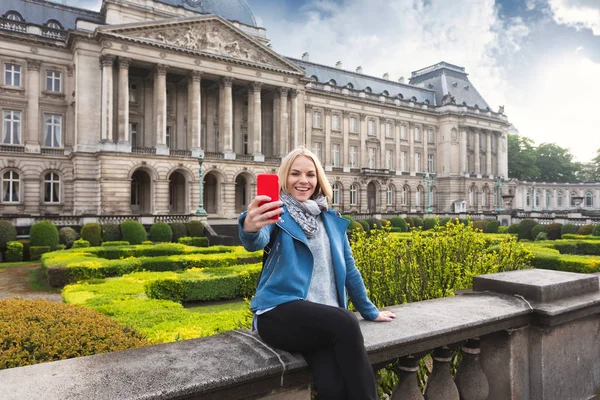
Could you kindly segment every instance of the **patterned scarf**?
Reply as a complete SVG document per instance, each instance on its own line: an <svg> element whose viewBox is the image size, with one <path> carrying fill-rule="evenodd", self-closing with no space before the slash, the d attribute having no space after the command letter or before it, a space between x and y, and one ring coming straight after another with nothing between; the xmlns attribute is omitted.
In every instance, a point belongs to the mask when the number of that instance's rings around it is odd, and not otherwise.
<svg viewBox="0 0 600 400"><path fill-rule="evenodd" d="M318 230L319 226L317 218L322 211L326 211L328 209L326 196L321 195L313 200L309 200L301 202L288 194L282 194L280 197L282 202L286 205L287 209L291 216L302 229L308 237L312 237Z"/></svg>

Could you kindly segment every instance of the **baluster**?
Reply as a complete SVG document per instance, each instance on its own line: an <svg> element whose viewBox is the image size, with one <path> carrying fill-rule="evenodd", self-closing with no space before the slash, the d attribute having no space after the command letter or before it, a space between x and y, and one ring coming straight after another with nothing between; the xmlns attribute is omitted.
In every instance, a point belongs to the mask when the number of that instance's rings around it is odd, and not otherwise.
<svg viewBox="0 0 600 400"><path fill-rule="evenodd" d="M486 376L481 367L479 359L480 350L480 340L478 338L469 340L462 346L462 358L455 377L455 380L461 400L487 400L489 393L489 384Z"/></svg>
<svg viewBox="0 0 600 400"><path fill-rule="evenodd" d="M425 400L419 388L417 377L417 373L419 369L419 363L420 357L416 357L411 355L411 356L404 357L398 360L394 367L394 369L398 376L399 380L392 393L391 400Z"/></svg>
<svg viewBox="0 0 600 400"><path fill-rule="evenodd" d="M459 393L455 383L450 373L450 365L452 358L453 350L445 346L434 350L432 355L433 361L433 369L426 383L424 397L425 400L459 400Z"/></svg>

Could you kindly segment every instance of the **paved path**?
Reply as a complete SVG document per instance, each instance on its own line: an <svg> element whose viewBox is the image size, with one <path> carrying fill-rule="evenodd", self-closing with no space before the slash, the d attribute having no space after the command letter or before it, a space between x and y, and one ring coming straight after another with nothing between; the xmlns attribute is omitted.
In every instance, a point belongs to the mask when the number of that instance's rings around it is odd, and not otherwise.
<svg viewBox="0 0 600 400"><path fill-rule="evenodd" d="M32 264L23 266L0 269L0 299L7 299L17 297L34 300L37 299L43 299L56 302L62 302L62 298L60 292L55 292L35 291L30 289L28 284L29 280L29 271L36 269L39 269L39 264Z"/></svg>

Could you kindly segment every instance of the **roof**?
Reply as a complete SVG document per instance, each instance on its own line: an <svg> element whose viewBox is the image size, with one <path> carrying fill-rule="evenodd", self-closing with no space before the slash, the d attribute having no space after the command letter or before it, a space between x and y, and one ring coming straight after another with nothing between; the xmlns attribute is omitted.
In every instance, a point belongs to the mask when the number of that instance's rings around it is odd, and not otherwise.
<svg viewBox="0 0 600 400"><path fill-rule="evenodd" d="M245 0L153 0L155 1L173 6L177 6L202 14L212 14L220 16L225 19L232 21L236 21L249 26L257 27L257 23L253 14Z"/></svg>
<svg viewBox="0 0 600 400"><path fill-rule="evenodd" d="M76 22L80 19L93 22L100 24L104 24L104 17L98 12L83 9L64 5L42 0L2 0L0 3L0 15L4 15L7 11L17 11L24 19L26 23L34 24L42 26L46 24L48 20L56 20L62 25L64 29L76 29Z"/></svg>
<svg viewBox="0 0 600 400"><path fill-rule="evenodd" d="M478 108L484 110L490 107L470 81L464 67L457 66L446 62L439 63L413 72L409 81L411 85L415 85L435 91L436 104L443 105L442 99L445 95L449 94L454 97L456 104L460 105L464 104L471 107L478 106Z"/></svg>
<svg viewBox="0 0 600 400"><path fill-rule="evenodd" d="M331 67L289 57L286 57L292 62L304 70L307 78L314 78L321 83L327 83L334 79L335 86L344 87L351 83L353 90L362 91L369 87L373 94L382 94L385 90L392 97L397 97L400 93L404 99L410 99L415 96L417 102L423 102L428 100L430 104L435 105L435 97L433 91L411 85L371 76L338 68Z"/></svg>

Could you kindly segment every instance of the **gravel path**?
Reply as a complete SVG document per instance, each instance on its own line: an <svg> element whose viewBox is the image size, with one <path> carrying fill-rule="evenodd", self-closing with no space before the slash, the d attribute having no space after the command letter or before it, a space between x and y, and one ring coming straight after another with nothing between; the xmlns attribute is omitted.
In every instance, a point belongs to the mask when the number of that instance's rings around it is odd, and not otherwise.
<svg viewBox="0 0 600 400"><path fill-rule="evenodd" d="M39 264L34 264L22 266L0 269L0 299L7 299L17 297L34 300L39 299L43 299L55 302L62 302L62 298L60 292L35 291L30 289L28 284L29 280L29 271L37 269L39 271Z"/></svg>

